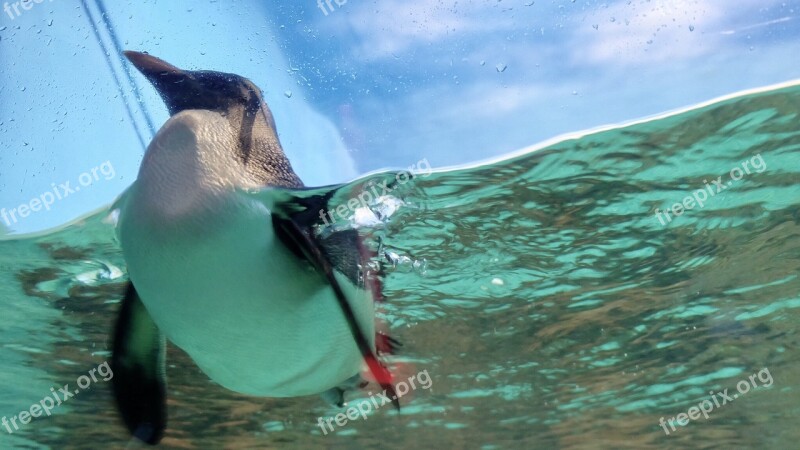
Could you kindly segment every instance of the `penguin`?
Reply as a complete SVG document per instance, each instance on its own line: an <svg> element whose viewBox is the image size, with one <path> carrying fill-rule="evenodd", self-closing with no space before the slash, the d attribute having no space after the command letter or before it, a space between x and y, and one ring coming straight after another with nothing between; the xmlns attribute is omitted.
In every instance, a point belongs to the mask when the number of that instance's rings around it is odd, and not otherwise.
<svg viewBox="0 0 800 450"><path fill-rule="evenodd" d="M148 145L136 180L111 207L117 212L116 230L130 277L114 328L112 349L113 391L119 413L131 435L150 445L158 444L166 428L165 344L167 339L186 352L208 377L225 388L248 396L289 397L319 394L341 406L345 390L367 385L359 373L365 368L400 410L390 372L378 357L395 349L400 343L375 329L374 305L380 298L380 280L365 273L372 254L354 229L320 233L322 214L338 187L307 189L282 150L274 120L259 88L246 78L231 73L183 70L146 53L125 51L126 58L151 83L165 103L170 116Z"/></svg>

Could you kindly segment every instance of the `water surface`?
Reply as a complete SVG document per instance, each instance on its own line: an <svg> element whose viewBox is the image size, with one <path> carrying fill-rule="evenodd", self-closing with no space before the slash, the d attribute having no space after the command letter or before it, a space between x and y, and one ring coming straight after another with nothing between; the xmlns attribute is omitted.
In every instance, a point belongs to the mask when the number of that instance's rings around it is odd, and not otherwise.
<svg viewBox="0 0 800 450"><path fill-rule="evenodd" d="M387 268L385 317L405 347L395 360L404 376L427 369L433 387L415 391L398 416L387 407L323 436L316 418L340 413L317 398L261 399L232 394L209 381L181 351L171 346L168 363L170 425L162 448L540 448L563 449L626 448L795 448L800 435L795 426L798 415L800 367L796 326L800 304L800 131L800 86L790 85L734 97L664 117L556 141L486 165L432 173L392 192L404 205L382 226L371 230L376 245L380 240ZM0 316L1 414L11 417L50 393L50 387L71 383L109 358L109 333L126 279L125 266L111 225L103 221L105 210L50 234L0 241L0 289L6 306ZM98 382L54 410L54 416L38 418L10 436L0 427L0 448L123 448L130 443L114 412L108 383ZM736 393L737 383L766 368L773 383L754 378L759 387L666 435L658 419L674 417L720 392ZM716 194L668 222L654 215L702 189ZM726 189L717 194L714 182L719 176Z"/></svg>

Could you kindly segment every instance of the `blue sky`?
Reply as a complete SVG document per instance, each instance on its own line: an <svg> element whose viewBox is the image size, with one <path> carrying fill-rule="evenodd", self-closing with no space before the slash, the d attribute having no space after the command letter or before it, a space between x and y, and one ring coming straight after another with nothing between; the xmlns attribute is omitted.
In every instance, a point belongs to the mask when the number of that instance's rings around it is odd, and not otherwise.
<svg viewBox="0 0 800 450"><path fill-rule="evenodd" d="M529 0L453 1L411 0L348 1L323 12L314 0L285 3L257 1L195 2L165 1L105 3L122 48L147 51L181 67L235 72L250 78L263 89L275 116L282 141L300 176L310 185L343 182L368 171L388 167L405 167L426 157L435 168L495 158L559 134L648 116L744 89L800 78L800 67L793 63L800 52L800 1L744 0L735 3L719 0L533 1ZM0 10L0 208L17 208L68 180L77 185L80 176L107 161L115 168L113 180L102 177L51 206L10 224L16 234L51 228L112 201L135 178L143 151L134 129L150 139L138 98L150 112L157 128L166 118L166 111L151 87L135 73L136 90L127 81L105 25L95 30L79 0L46 0L12 17ZM101 17L94 0L86 0L93 19ZM108 50L120 89L103 53ZM132 117L125 111L126 102L134 107Z"/></svg>

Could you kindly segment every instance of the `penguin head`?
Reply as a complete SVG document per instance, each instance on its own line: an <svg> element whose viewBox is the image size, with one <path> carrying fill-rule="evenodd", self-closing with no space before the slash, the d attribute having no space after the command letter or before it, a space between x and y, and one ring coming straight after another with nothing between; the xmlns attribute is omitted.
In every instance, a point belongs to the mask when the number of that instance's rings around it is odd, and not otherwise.
<svg viewBox="0 0 800 450"><path fill-rule="evenodd" d="M165 103L171 116L175 116L185 111L210 111L224 118L232 130L236 130L236 144L228 149L232 155L242 161L247 175L263 185L290 187L302 187L303 183L294 171L280 144L273 116L263 97L260 89L248 79L235 74L212 71L195 71L183 70L147 53L125 51L125 56L153 85Z"/></svg>
<svg viewBox="0 0 800 450"><path fill-rule="evenodd" d="M263 114L270 125L275 128L274 121L259 88L247 78L234 74L212 71L193 71L183 70L147 53L125 51L125 56L153 85L167 106L170 115L174 115L182 111L191 109L200 110L210 110L226 115L231 111L242 110L249 116Z"/></svg>

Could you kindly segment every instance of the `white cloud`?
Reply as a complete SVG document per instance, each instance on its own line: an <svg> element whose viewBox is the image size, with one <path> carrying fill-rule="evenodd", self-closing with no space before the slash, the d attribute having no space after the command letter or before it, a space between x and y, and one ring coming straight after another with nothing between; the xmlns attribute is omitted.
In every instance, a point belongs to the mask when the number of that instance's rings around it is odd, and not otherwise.
<svg viewBox="0 0 800 450"><path fill-rule="evenodd" d="M471 123L498 120L529 112L532 105L546 105L555 97L570 97L571 87L549 84L523 83L504 85L499 83L477 82L467 85L454 87L438 85L416 92L402 104L402 109L416 114L420 111L425 111L425 119L433 129L444 123L448 124L463 122ZM435 102L435 107L431 107L433 99L447 99L453 101Z"/></svg>
<svg viewBox="0 0 800 450"><path fill-rule="evenodd" d="M785 6L782 0L738 0L734 9L729 0L620 0L597 6L581 6L577 3L529 4L528 0L449 0L386 0L377 2L349 2L327 16L320 16L318 23L321 30L340 36L352 34L357 42L352 48L353 57L371 59L390 58L421 49L436 52L436 46L447 40L478 38L499 49L517 45L534 46L543 44L548 39L531 40L538 28L542 33L553 30L573 37L554 43L570 61L579 64L637 65L668 62L678 59L690 59L709 54L725 44L724 38L733 32L786 22L790 17L775 20L776 16L765 13Z"/></svg>
<svg viewBox="0 0 800 450"><path fill-rule="evenodd" d="M609 63L622 65L646 63L654 63L700 56L715 48L717 38L705 32L714 27L723 16L723 10L707 1L687 0L656 0L618 3L598 12L577 27L576 39L572 46L573 60L578 63Z"/></svg>
<svg viewBox="0 0 800 450"><path fill-rule="evenodd" d="M449 3L438 0L389 0L380 3L380 7L370 3L360 4L348 3L344 13L337 12L320 19L320 29L331 31L335 34L350 32L354 33L360 42L355 52L357 57L372 58L390 58L397 54L419 46L434 44L444 39L457 36L481 33L491 33L514 27L511 19L494 15L490 20L480 13L497 6L489 2L467 3L455 2Z"/></svg>
<svg viewBox="0 0 800 450"><path fill-rule="evenodd" d="M773 6L779 4L779 0L739 0L734 9L728 0L624 0L600 9L590 17L585 17L581 23L576 25L575 39L570 46L574 63L626 65L640 65L684 61L710 54L729 44L723 40L734 22L741 20L756 22L738 28L746 29L780 23L785 20L762 22L763 13Z"/></svg>
<svg viewBox="0 0 800 450"><path fill-rule="evenodd" d="M792 16L786 16L781 18L773 20L766 21L737 28L729 29L722 31L721 34L727 35L731 35L745 31L751 30L777 24L791 21L796 18Z"/></svg>
<svg viewBox="0 0 800 450"><path fill-rule="evenodd" d="M530 84L519 84L508 86L492 86L472 85L466 93L461 95L459 103L452 108L451 112L453 116L463 115L465 111L471 112L474 118L492 118L509 115L536 103L553 91L551 86L541 86Z"/></svg>

